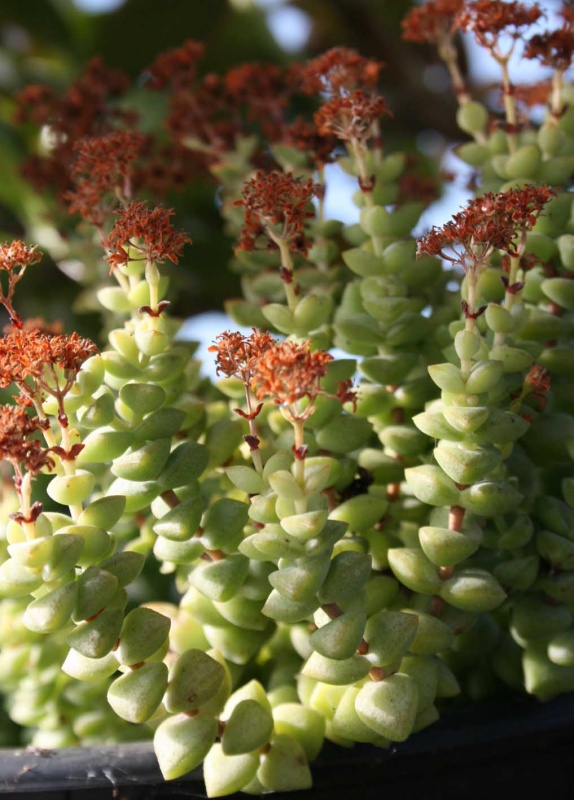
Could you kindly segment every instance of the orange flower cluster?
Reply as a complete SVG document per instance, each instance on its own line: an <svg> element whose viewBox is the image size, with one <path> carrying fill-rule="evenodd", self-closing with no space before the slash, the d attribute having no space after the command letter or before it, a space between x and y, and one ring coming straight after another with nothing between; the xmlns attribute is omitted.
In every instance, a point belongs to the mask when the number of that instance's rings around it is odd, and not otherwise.
<svg viewBox="0 0 574 800"><path fill-rule="evenodd" d="M326 351L311 351L309 342L297 343L289 339L266 349L253 366L252 386L258 399L271 398L276 405L292 405L306 396L312 403L321 391L320 380L326 375L328 363L334 358Z"/></svg>
<svg viewBox="0 0 574 800"><path fill-rule="evenodd" d="M382 97L369 95L361 90L356 90L346 96L337 96L322 105L315 113L314 120L321 135L332 134L344 141L352 141L363 143L373 136L375 123L384 115L390 115L391 113Z"/></svg>
<svg viewBox="0 0 574 800"><path fill-rule="evenodd" d="M402 38L408 41L420 43L428 42L437 44L453 33L455 29L455 20L456 16L463 6L463 0L430 0L425 3L410 10L402 21L403 33Z"/></svg>
<svg viewBox="0 0 574 800"><path fill-rule="evenodd" d="M90 223L100 227L109 213L119 202L121 198L129 199L131 192L131 172L133 164L140 154L146 139L141 133L125 131L113 131L102 136L83 138L73 146L77 156L70 170L74 189L66 193L65 198L69 203L69 212L79 214Z"/></svg>
<svg viewBox="0 0 574 800"><path fill-rule="evenodd" d="M32 156L25 164L23 170L26 177L38 188L58 191L60 196L70 188L67 168L74 158L74 143L87 136L99 135L111 129L118 120L129 125L134 123L134 115L111 105L109 101L123 95L129 89L130 79L120 71L107 68L99 58L94 58L87 64L83 73L69 88L62 98L51 88L39 85L29 85L16 97L16 122L31 122L39 126L48 126L54 135L55 143L49 157Z"/></svg>
<svg viewBox="0 0 574 800"><path fill-rule="evenodd" d="M251 373L255 363L264 353L268 349L278 342L267 332L253 328L253 333L246 337L239 332L226 331L216 337L216 343L209 347L207 351L216 353L216 371L218 375L222 373L228 377L237 377L247 384L251 381Z"/></svg>
<svg viewBox="0 0 574 800"><path fill-rule="evenodd" d="M459 13L456 22L459 29L463 31L472 31L477 41L480 45L490 49L496 46L500 34L504 33L518 39L521 30L535 23L542 16L543 12L537 4L528 6L520 2L504 2L500 0L474 0L474 2L467 3Z"/></svg>
<svg viewBox="0 0 574 800"><path fill-rule="evenodd" d="M150 87L154 89L162 89L169 85L173 87L180 86L184 88L190 86L197 76L197 64L203 57L205 50L204 45L196 41L188 39L179 47L157 57L148 70Z"/></svg>
<svg viewBox="0 0 574 800"><path fill-rule="evenodd" d="M38 439L30 438L42 427L38 418L29 416L23 408L11 405L2 405L0 409L0 460L8 461L14 467L17 477L21 472L22 467L27 471L33 474L37 474L45 467L53 468L54 463Z"/></svg>
<svg viewBox="0 0 574 800"><path fill-rule="evenodd" d="M525 50L524 56L529 59L538 59L542 65L550 67L562 72L568 69L572 63L574 52L574 9L567 8L562 11L563 25L559 29L535 35L528 40Z"/></svg>
<svg viewBox="0 0 574 800"><path fill-rule="evenodd" d="M14 383L19 387L25 398L45 392L62 398L69 390L83 363L90 357L98 352L96 345L89 339L81 337L76 333L57 335L48 335L38 331L18 330L0 338L0 388L5 388ZM58 374L54 368L58 368L63 374L64 384L60 384Z"/></svg>
<svg viewBox="0 0 574 800"><path fill-rule="evenodd" d="M191 239L184 232L176 230L171 224L170 218L175 213L173 209L166 209L160 206L150 209L145 202L132 202L116 212L118 217L105 243L108 253L107 259L112 270L118 266L125 265L130 261L137 260L158 264L168 260L177 265L185 244L191 243Z"/></svg>
<svg viewBox="0 0 574 800"><path fill-rule="evenodd" d="M497 194L489 193L472 200L464 210L454 215L452 219L441 228L434 227L418 241L417 255L439 255L466 268L469 262L474 263L482 255L496 249L502 250L510 255L518 255L516 237L524 234L532 228L545 206L556 193L548 187L528 185ZM455 253L454 257L447 254L449 250Z"/></svg>
<svg viewBox="0 0 574 800"><path fill-rule="evenodd" d="M302 91L308 94L318 94L326 92L334 96L338 96L357 89L371 88L377 85L380 71L385 63L365 58L352 49L341 47L336 47L302 65L292 68L295 80L299 81Z"/></svg>
<svg viewBox="0 0 574 800"><path fill-rule="evenodd" d="M0 245L0 271L8 273L5 289L0 283L0 304L4 306L10 317L10 321L13 326L18 328L22 326L22 322L13 307L13 298L17 284L23 276L27 267L40 261L43 254L36 250L36 246L28 246L17 240L10 243L4 243Z"/></svg>
<svg viewBox="0 0 574 800"><path fill-rule="evenodd" d="M234 204L244 208L245 219L238 247L242 250L251 251L255 249L259 238L263 236L271 240L270 246L276 246L275 239L280 239L288 245L291 250L306 254L310 245L304 230L305 223L316 215L310 201L315 197L320 196L323 190L321 185L314 183L312 179L295 178L291 172L285 173L277 171L266 173L259 171L254 178L245 183L241 199Z"/></svg>

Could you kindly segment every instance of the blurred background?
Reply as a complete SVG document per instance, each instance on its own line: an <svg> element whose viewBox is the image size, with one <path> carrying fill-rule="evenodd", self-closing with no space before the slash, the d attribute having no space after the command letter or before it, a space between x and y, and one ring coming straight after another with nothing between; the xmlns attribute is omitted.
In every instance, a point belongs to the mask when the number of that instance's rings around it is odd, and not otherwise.
<svg viewBox="0 0 574 800"><path fill-rule="evenodd" d="M200 70L219 72L246 62L269 62L280 64L312 57L332 47L344 45L387 64L381 75L381 91L394 116L385 121L384 136L386 148L416 150L439 160L446 169L453 169L455 160L457 175L444 198L425 214L425 227L444 222L469 197L468 174L449 152L462 139L454 121L456 108L447 73L432 47L402 42L400 21L412 4L399 0L165 0L160 4L155 0L1 0L0 13L0 242L20 237L31 243L29 219L36 218L34 233L44 238L40 246L55 258L46 257L42 266L25 276L27 288L23 315L63 319L68 330L72 326L89 335L95 322L89 315L76 317L72 303L77 291L72 266L58 258L58 243L47 221L42 229L42 206L19 171L30 142L13 124L14 95L31 83L42 83L64 90L92 56L100 55L108 66L122 69L136 81L129 102L150 118L158 111L145 87L145 69L158 54L177 46L189 38L204 42L207 50ZM223 298L240 294L238 278L225 269L233 244L222 235L214 186L202 182L162 201L177 210L177 224L187 230L194 241L185 258L191 272L184 282L178 313L205 327L204 312L222 308ZM496 71L468 39L461 42L461 64L478 96L489 97L498 81ZM347 222L355 221L357 213L350 200L352 179L330 167L327 213ZM520 81L534 82L539 76L521 67ZM544 6L550 20L559 0L545 0Z"/></svg>

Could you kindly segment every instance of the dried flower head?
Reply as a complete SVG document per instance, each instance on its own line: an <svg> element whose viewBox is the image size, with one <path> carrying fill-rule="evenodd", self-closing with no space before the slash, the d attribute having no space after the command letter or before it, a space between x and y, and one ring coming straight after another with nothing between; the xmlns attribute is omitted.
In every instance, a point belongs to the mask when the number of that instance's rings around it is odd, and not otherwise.
<svg viewBox="0 0 574 800"><path fill-rule="evenodd" d="M553 68L561 72L566 71L572 63L574 52L574 10L565 8L562 13L564 22L561 28L532 36L527 42L524 55L528 59L536 59L543 65Z"/></svg>
<svg viewBox="0 0 574 800"><path fill-rule="evenodd" d="M320 381L326 375L328 363L334 358L326 351L311 351L309 341L299 343L289 340L275 343L265 350L261 356L253 365L252 387L258 399L271 398L276 405L293 405L303 398L307 398L312 404L321 390Z"/></svg>
<svg viewBox="0 0 574 800"><path fill-rule="evenodd" d="M107 259L112 269L135 260L158 264L168 260L177 265L185 243L191 243L191 239L184 232L176 230L170 222L170 218L175 213L173 209L167 209L159 206L149 210L145 202L132 202L116 212L118 216L106 241L108 253Z"/></svg>
<svg viewBox="0 0 574 800"><path fill-rule="evenodd" d="M540 105L546 105L551 97L552 87L552 80L544 80L534 84L519 84L514 87L514 96L516 101L527 108L531 108Z"/></svg>
<svg viewBox="0 0 574 800"><path fill-rule="evenodd" d="M39 262L43 255L40 251L36 250L36 246L29 246L18 240L10 243L4 243L0 245L0 272L8 273L5 286L0 283L0 304L4 306L10 317L11 324L20 328L22 324L13 307L13 298L17 284L23 276L27 267Z"/></svg>
<svg viewBox="0 0 574 800"><path fill-rule="evenodd" d="M38 331L18 330L0 338L0 388L5 388L15 383L25 397L36 396L46 393L62 398L70 389L83 363L90 357L98 352L96 345L89 339L81 337L76 333L57 335L50 335Z"/></svg>
<svg viewBox="0 0 574 800"><path fill-rule="evenodd" d="M190 87L197 75L197 64L203 57L205 50L204 45L196 41L188 39L179 47L158 56L148 70L150 88L163 90L166 86L177 87Z"/></svg>
<svg viewBox="0 0 574 800"><path fill-rule="evenodd" d="M308 155L319 170L326 164L334 160L333 154L338 140L334 135L320 133L316 124L299 116L291 123L283 127L281 135L281 143L289 147L293 147Z"/></svg>
<svg viewBox="0 0 574 800"><path fill-rule="evenodd" d="M140 154L146 139L142 134L130 131L113 131L102 136L84 138L74 144L76 156L70 170L75 189L66 193L65 198L69 203L69 213L78 213L89 222L100 227L110 212L123 199L129 199L131 192L131 174L134 163Z"/></svg>
<svg viewBox="0 0 574 800"><path fill-rule="evenodd" d="M542 15L542 11L536 3L530 6L520 2L504 2L500 0L475 0L472 2L466 3L458 15L456 22L460 30L473 32L477 41L480 45L492 50L497 47L499 37L503 33L515 39L519 38L523 29L534 24Z"/></svg>
<svg viewBox="0 0 574 800"><path fill-rule="evenodd" d="M366 89L374 87L378 83L380 69L384 66L383 62L368 59L351 49L343 47L336 47L300 66L293 69L293 78L295 82L299 82L302 91L309 94L327 93L334 96L339 96L358 89Z"/></svg>
<svg viewBox="0 0 574 800"><path fill-rule="evenodd" d="M251 123L255 122L259 124L265 136L274 141L280 134L285 113L291 94L291 90L287 74L283 68L273 64L247 63L230 69L223 78L229 106Z"/></svg>
<svg viewBox="0 0 574 800"><path fill-rule="evenodd" d="M455 28L455 17L462 8L464 0L430 0L420 6L411 9L402 21L403 32L402 38L408 41L421 43L428 42L438 44L451 35Z"/></svg>
<svg viewBox="0 0 574 800"><path fill-rule="evenodd" d="M72 84L61 98L55 91L42 86L29 86L16 97L16 121L21 122L29 121L38 126L47 126L52 134L52 147L46 156L32 156L23 167L24 174L38 188L56 190L60 198L70 187L68 168L74 158L74 142L89 136L99 136L113 128L119 122L132 127L135 120L134 114L118 107L115 100L124 94L130 86L131 80L122 72L106 67L99 58L93 58L86 66L83 73Z"/></svg>
<svg viewBox="0 0 574 800"><path fill-rule="evenodd" d="M54 463L49 454L43 447L41 441L33 437L41 428L40 420L27 414L25 410L17 406L4 405L0 407L0 460L5 460L12 464L18 477L23 469L32 474L36 474L46 467L53 468Z"/></svg>
<svg viewBox="0 0 574 800"><path fill-rule="evenodd" d="M363 144L375 134L375 125L383 115L392 115L382 97L371 96L360 90L357 90L345 96L336 97L325 103L315 112L314 120L319 132L324 135L332 134L341 140Z"/></svg>
<svg viewBox="0 0 574 800"><path fill-rule="evenodd" d="M454 215L452 220L448 222L441 228L434 228L418 241L417 254L438 255L466 269L487 258L497 249L514 256L520 254L519 246L526 232L532 229L537 219L550 199L556 196L554 190L544 186L525 185L502 193L488 193L472 200L464 210Z"/></svg>
<svg viewBox="0 0 574 800"><path fill-rule="evenodd" d="M228 377L236 377L248 384L251 378L251 372L255 363L264 353L268 349L278 343L267 331L260 331L254 328L252 334L245 336L239 332L226 331L218 335L214 344L208 348L209 352L217 353L216 360L216 371L218 375L222 373Z"/></svg>
<svg viewBox="0 0 574 800"><path fill-rule="evenodd" d="M275 245L278 239L286 243L290 249L305 254L310 244L303 230L307 221L316 215L310 201L322 192L322 186L313 182L310 178L295 178L291 172L285 173L277 171L266 173L260 170L254 178L245 183L241 199L234 204L244 208L245 219L238 248L250 251L256 248L258 239L262 236L270 238Z"/></svg>

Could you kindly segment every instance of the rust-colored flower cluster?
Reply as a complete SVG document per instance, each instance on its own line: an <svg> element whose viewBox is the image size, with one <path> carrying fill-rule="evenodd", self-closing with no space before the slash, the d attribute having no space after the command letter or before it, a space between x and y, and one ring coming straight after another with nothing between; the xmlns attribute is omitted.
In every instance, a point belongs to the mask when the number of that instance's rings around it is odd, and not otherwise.
<svg viewBox="0 0 574 800"><path fill-rule="evenodd" d="M439 44L447 37L451 36L456 28L455 22L457 13L462 9L464 0L431 0L410 10L402 21L403 33L403 40L421 43L427 42Z"/></svg>
<svg viewBox="0 0 574 800"><path fill-rule="evenodd" d="M75 188L65 194L65 198L69 203L69 213L78 213L89 222L100 227L112 209L116 207L120 201L129 199L131 195L131 174L134 163L140 154L146 140L142 134L130 131L113 131L102 136L84 138L75 143L76 158L71 167L71 177Z"/></svg>
<svg viewBox="0 0 574 800"><path fill-rule="evenodd" d="M16 122L31 122L38 126L48 126L53 135L53 146L48 156L34 156L28 159L23 168L24 175L37 188L55 190L61 195L70 188L68 168L74 159L74 143L88 136L99 136L115 127L118 122L131 126L134 121L134 114L118 108L114 101L125 93L130 85L130 78L120 71L106 67L99 58L93 58L86 66L84 71L62 97L53 89L40 85L29 85L16 97Z"/></svg>
<svg viewBox="0 0 574 800"><path fill-rule="evenodd" d="M81 337L75 332L71 334L51 335L37 331L17 330L0 338L0 388L5 388L14 383L18 386L24 398L39 397L45 393L62 398L70 389L83 363L90 357L98 352L96 345L89 339Z"/></svg>
<svg viewBox="0 0 574 800"><path fill-rule="evenodd" d="M316 94L327 93L333 96L339 96L358 89L373 89L378 82L380 70L384 67L384 63L363 57L354 50L343 47L336 47L313 59L301 66L291 67L295 80L299 82L302 91L308 94Z"/></svg>
<svg viewBox="0 0 574 800"><path fill-rule="evenodd" d="M382 116L391 114L383 97L370 95L361 90L356 90L344 96L337 96L322 105L315 113L314 120L320 134L326 135L331 134L344 141L354 142L363 144L375 134L374 126Z"/></svg>
<svg viewBox="0 0 574 800"><path fill-rule="evenodd" d="M275 345L277 341L266 331L260 331L254 328L249 336L245 336L239 332L226 331L218 335L214 344L208 348L209 352L217 353L216 360L216 371L218 375L223 374L229 377L237 377L248 385L255 362L263 355L266 350Z"/></svg>
<svg viewBox="0 0 574 800"><path fill-rule="evenodd" d="M320 381L326 375L328 363L334 358L326 351L311 351L309 342L297 343L287 339L267 349L253 365L252 387L258 399L271 398L276 405L293 405L303 398L308 398L312 403L321 391Z"/></svg>
<svg viewBox="0 0 574 800"><path fill-rule="evenodd" d="M279 240L287 245L290 250L306 254L310 244L304 230L306 222L316 215L310 201L321 194L324 188L309 178L296 178L291 172L285 173L275 171L268 173L259 170L254 178L245 183L241 199L234 203L244 208L245 219L238 247L243 250L251 251L255 249L261 236L271 241L271 246L276 246Z"/></svg>
<svg viewBox="0 0 574 800"><path fill-rule="evenodd" d="M17 328L21 327L22 323L13 306L13 300L16 286L23 276L28 266L38 263L44 255L33 246L29 246L17 240L10 243L0 244L0 272L7 273L5 286L0 283L0 304L4 306L10 317L11 324Z"/></svg>
<svg viewBox="0 0 574 800"><path fill-rule="evenodd" d="M524 54L525 58L538 60L542 65L553 68L561 72L566 71L572 63L574 55L574 11L571 7L562 10L563 24L559 29L534 35L527 42Z"/></svg>
<svg viewBox="0 0 574 800"><path fill-rule="evenodd" d="M18 480L23 469L32 474L36 474L46 467L53 468L54 463L46 449L44 449L40 440L32 437L42 428L39 418L30 416L22 407L10 405L2 405L0 409L0 460L5 460L12 464Z"/></svg>
<svg viewBox="0 0 574 800"><path fill-rule="evenodd" d="M500 34L504 33L514 38L518 38L521 34L522 30L532 25L539 20L543 13L539 6L535 4L529 6L520 2L503 2L503 0L476 0L466 3L457 16L456 24L461 31L472 31L478 43L488 49L496 48Z"/></svg>
<svg viewBox="0 0 574 800"><path fill-rule="evenodd" d="M496 249L501 250L510 255L520 255L518 239L533 227L537 219L550 199L556 196L555 191L545 186L526 185L497 194L489 193L472 200L464 210L454 215L452 219L441 228L434 228L418 241L417 255L439 255L466 268ZM454 257L448 253L454 253Z"/></svg>
<svg viewBox="0 0 574 800"><path fill-rule="evenodd" d="M140 260L150 264L159 264L167 260L177 264L185 244L191 243L190 236L174 228L170 221L171 216L175 213L173 209L167 209L160 206L149 209L145 202L132 202L116 212L118 216L106 241L108 253L107 259L112 270L119 266L125 265L130 261Z"/></svg>
<svg viewBox="0 0 574 800"><path fill-rule="evenodd" d="M158 56L148 70L149 84L153 89L162 89L167 86L187 88L197 78L197 64L203 58L205 50L204 45L192 39L188 39L179 47Z"/></svg>

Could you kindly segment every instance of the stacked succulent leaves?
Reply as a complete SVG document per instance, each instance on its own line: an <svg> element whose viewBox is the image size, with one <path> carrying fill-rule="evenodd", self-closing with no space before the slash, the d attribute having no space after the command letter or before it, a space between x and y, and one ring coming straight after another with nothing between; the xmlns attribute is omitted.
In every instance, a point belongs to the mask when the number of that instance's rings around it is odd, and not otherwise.
<svg viewBox="0 0 574 800"><path fill-rule="evenodd" d="M151 736L165 778L180 777L203 762L208 795L304 788L311 784L310 766L325 738L348 747L359 741L387 747L436 721L440 707L462 691L476 698L505 685L545 698L574 689L572 333L574 246L569 178L574 160L573 91L564 78L574 50L573 14L565 7L559 30L527 38L526 55L554 69L543 122L537 128L522 107L535 94L512 86L508 54L540 14L515 2L441 0L418 7L404 22L408 39L436 41L458 92L460 128L472 138L457 149L460 158L477 169L477 196L442 227L434 227L416 243L411 232L433 196L437 167L382 148L388 109L375 89L381 65L340 48L286 73L249 64L222 77L197 78L201 47L191 41L151 66L152 88L169 91L172 159L195 158L219 180L221 205L229 233L240 237L232 267L241 273L245 297L227 304L231 316L252 332L223 331L211 347L219 376L214 384L201 377L192 345L177 339L178 322L170 317L165 262L177 265L190 238L173 226L169 210L142 201L157 143L129 129L132 117L110 110L106 98L126 90L117 75L89 66L100 130L79 129L72 101L86 89L81 78L64 103L31 87L23 105L43 96L51 125L62 135L51 158L71 166L61 197L97 231L107 264L85 284L102 309L108 341L100 350L90 341L18 319L14 287L39 253L19 242L1 247L0 264L7 280L0 297L12 326L0 341L0 386L19 391L18 402L1 408L0 451L14 471L14 492L6 478L0 590L2 609L0 683L8 711L35 744L52 746L95 741L98 730L110 739ZM497 123L463 85L453 39L458 30L471 31L500 63L505 115ZM334 159L355 180L359 222L349 226L324 217L326 163ZM289 106L299 93L316 95L315 121L291 120ZM336 359L328 352L334 345L350 356Z"/></svg>

